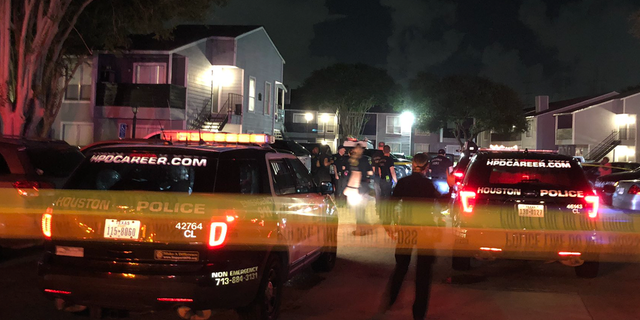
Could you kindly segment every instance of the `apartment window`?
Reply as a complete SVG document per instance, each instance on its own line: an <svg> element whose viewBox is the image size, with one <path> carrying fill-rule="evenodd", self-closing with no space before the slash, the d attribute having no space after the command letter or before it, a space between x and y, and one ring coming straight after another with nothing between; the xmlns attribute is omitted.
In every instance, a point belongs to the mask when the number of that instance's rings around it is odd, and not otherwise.
<svg viewBox="0 0 640 320"><path fill-rule="evenodd" d="M390 147L392 153L402 153L402 145L401 143L393 142L388 142L384 144L391 146Z"/></svg>
<svg viewBox="0 0 640 320"><path fill-rule="evenodd" d="M573 123L573 117L572 113L567 115L562 115L558 116L557 121L557 129L572 129Z"/></svg>
<svg viewBox="0 0 640 320"><path fill-rule="evenodd" d="M527 127L526 134L525 132L526 137L532 137L533 123L533 121L532 120L528 120L527 123Z"/></svg>
<svg viewBox="0 0 640 320"><path fill-rule="evenodd" d="M304 113L294 113L293 116L293 123L307 123L307 121Z"/></svg>
<svg viewBox="0 0 640 320"><path fill-rule="evenodd" d="M134 78L133 82L139 84L166 84L166 63L134 63Z"/></svg>
<svg viewBox="0 0 640 320"><path fill-rule="evenodd" d="M62 140L64 140L71 145L76 146L85 146L91 144L93 141L93 123L77 122L62 122Z"/></svg>
<svg viewBox="0 0 640 320"><path fill-rule="evenodd" d="M267 82L265 84L265 99L264 104L265 114L269 114L271 113L272 101L271 83Z"/></svg>
<svg viewBox="0 0 640 320"><path fill-rule="evenodd" d="M429 152L429 144L425 143L415 143L414 146L414 152L416 153Z"/></svg>
<svg viewBox="0 0 640 320"><path fill-rule="evenodd" d="M400 117L398 116L387 116L386 119L386 133L389 134L401 134L401 124Z"/></svg>
<svg viewBox="0 0 640 320"><path fill-rule="evenodd" d="M92 69L91 63L83 62L78 68L67 86L64 99L67 101L89 101L91 97Z"/></svg>
<svg viewBox="0 0 640 320"><path fill-rule="evenodd" d="M248 111L253 112L254 112L255 108L255 103L256 83L256 78L252 77L250 77L249 82L249 94Z"/></svg>

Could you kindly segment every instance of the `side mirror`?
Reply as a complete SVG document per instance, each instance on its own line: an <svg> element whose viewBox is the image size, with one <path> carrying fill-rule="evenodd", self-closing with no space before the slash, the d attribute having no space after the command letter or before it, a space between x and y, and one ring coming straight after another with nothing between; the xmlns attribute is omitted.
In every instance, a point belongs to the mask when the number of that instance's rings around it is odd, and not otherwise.
<svg viewBox="0 0 640 320"><path fill-rule="evenodd" d="M325 182L321 182L321 184L319 188L320 189L320 193L324 195L333 194L334 192L334 187L332 183L327 181L323 181Z"/></svg>

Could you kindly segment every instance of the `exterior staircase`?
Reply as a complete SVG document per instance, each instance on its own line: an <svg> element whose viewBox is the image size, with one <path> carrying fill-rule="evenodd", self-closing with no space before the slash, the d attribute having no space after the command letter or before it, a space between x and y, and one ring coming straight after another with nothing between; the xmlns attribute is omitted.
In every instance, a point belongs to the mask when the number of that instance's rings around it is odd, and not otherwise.
<svg viewBox="0 0 640 320"><path fill-rule="evenodd" d="M585 160L599 161L603 158L609 153L617 146L621 144L618 130L615 130L601 142L597 145L585 156Z"/></svg>
<svg viewBox="0 0 640 320"><path fill-rule="evenodd" d="M230 119L233 114L240 115L242 108L242 96L237 94L230 93L227 100L217 113L211 113L211 98L204 101L203 106L197 117L191 121L189 125L191 130L199 130L213 132L221 132Z"/></svg>

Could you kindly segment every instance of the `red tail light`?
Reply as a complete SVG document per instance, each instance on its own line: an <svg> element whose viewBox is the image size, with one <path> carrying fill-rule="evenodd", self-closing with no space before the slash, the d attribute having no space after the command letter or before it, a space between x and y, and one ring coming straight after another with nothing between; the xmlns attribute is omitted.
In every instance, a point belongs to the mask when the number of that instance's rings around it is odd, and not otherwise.
<svg viewBox="0 0 640 320"><path fill-rule="evenodd" d="M68 291L67 291L51 289L45 289L43 290L47 293L58 294L70 295L72 293Z"/></svg>
<svg viewBox="0 0 640 320"><path fill-rule="evenodd" d="M54 185L49 183L43 182L23 180L15 182L12 184L19 194L23 196L39 196L39 189L45 189L54 188Z"/></svg>
<svg viewBox="0 0 640 320"><path fill-rule="evenodd" d="M42 217L42 231L45 238L50 239L52 235L52 227L51 229L52 221L52 208L48 207Z"/></svg>
<svg viewBox="0 0 640 320"><path fill-rule="evenodd" d="M164 302L193 302L193 299L185 298L157 298L157 301Z"/></svg>
<svg viewBox="0 0 640 320"><path fill-rule="evenodd" d="M472 191L463 190L459 192L460 199L463 211L463 212L468 213L472 213L475 206L476 200L476 193Z"/></svg>
<svg viewBox="0 0 640 320"><path fill-rule="evenodd" d="M595 195L591 195L589 196L585 196L585 200L588 206L587 207L587 211L589 218L597 218L599 207L599 197Z"/></svg>
<svg viewBox="0 0 640 320"><path fill-rule="evenodd" d="M453 174L455 179L455 183L460 184L462 181L464 177L464 172L459 171L455 171Z"/></svg>
<svg viewBox="0 0 640 320"><path fill-rule="evenodd" d="M628 191L628 194L640 194L640 187L639 187L635 184L631 186Z"/></svg>
<svg viewBox="0 0 640 320"><path fill-rule="evenodd" d="M226 239L228 228L227 223L223 222L212 222L210 226L210 230L209 247L212 248L217 248L223 246Z"/></svg>

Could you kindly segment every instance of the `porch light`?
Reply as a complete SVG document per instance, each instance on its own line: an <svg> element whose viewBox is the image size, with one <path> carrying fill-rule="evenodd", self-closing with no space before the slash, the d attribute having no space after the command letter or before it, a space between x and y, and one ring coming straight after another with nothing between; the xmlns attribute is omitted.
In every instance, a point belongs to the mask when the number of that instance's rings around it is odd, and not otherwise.
<svg viewBox="0 0 640 320"><path fill-rule="evenodd" d="M410 128L413 126L415 119L415 115L410 111L404 111L400 116L401 126L403 127Z"/></svg>
<svg viewBox="0 0 640 320"><path fill-rule="evenodd" d="M308 122L312 121L314 117L312 113L308 112L306 113L305 114L305 120Z"/></svg>

